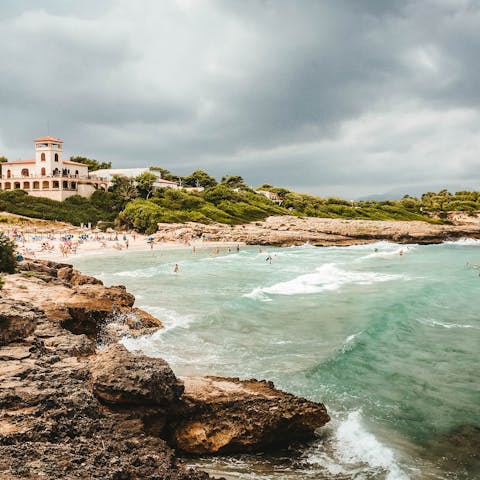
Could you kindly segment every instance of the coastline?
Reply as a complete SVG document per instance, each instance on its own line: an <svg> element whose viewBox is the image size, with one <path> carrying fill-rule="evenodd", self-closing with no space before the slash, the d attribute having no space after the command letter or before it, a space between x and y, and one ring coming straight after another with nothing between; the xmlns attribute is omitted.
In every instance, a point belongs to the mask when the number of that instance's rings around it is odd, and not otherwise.
<svg viewBox="0 0 480 480"><path fill-rule="evenodd" d="M436 224L414 221L374 221L316 218L302 218L290 216L268 217L265 221L232 226L224 224L200 224L191 222L182 224L160 224L157 232L151 235L140 234L133 232L116 232L112 230L103 233L95 230L64 226L40 229L32 227L9 225L4 231L12 237L12 232L17 232L18 251L24 256L44 260L66 261L80 258L87 255L118 254L143 251L177 249L229 248L234 250L238 246L253 245L283 247L307 244L314 246L347 246L373 243L379 241L387 241L403 244L435 244L463 238L480 239L480 219L476 217L456 216L453 224Z"/></svg>
<svg viewBox="0 0 480 480"><path fill-rule="evenodd" d="M324 405L276 389L272 382L208 376L177 377L165 360L129 351L118 341L126 335L136 337L150 334L162 328L162 322L134 305L135 297L122 286L105 287L100 280L83 274L67 264L27 258L15 274L4 275L0 306L0 401L3 407L0 416L0 473L10 480L43 476L53 479L81 478L204 480L212 477L199 470L186 468L176 455L176 451L192 455L208 455L263 451L313 439L316 431L330 420Z"/></svg>

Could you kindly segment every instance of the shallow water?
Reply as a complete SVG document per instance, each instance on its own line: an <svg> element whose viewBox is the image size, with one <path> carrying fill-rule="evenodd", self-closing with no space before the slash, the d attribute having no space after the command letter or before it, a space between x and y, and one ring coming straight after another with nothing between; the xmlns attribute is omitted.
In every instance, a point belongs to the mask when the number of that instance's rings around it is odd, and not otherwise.
<svg viewBox="0 0 480 480"><path fill-rule="evenodd" d="M104 279L106 284L124 284L137 298L136 304L165 321L166 328L150 337L125 341L125 345L168 360L178 374L203 373L271 379L281 389L325 403L333 419L314 444L274 456L268 455L192 460L194 464L231 478L282 479L417 479L438 478L467 479L480 478L480 389L478 380L480 335L479 305L480 275L471 265L480 262L480 243L468 240L432 246L402 246L385 242L364 246L316 248L310 246L274 249L259 254L257 247L245 247L238 253L223 248L217 257L212 249L156 251L86 257L75 261L76 268ZM174 263L179 264L179 274L173 274ZM273 262L265 261L270 253Z"/></svg>

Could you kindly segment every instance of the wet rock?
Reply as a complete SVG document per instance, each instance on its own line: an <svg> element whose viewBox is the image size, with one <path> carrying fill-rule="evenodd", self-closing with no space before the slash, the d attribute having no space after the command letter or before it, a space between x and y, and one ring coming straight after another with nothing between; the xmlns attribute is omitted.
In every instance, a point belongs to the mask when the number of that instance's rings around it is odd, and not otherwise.
<svg viewBox="0 0 480 480"><path fill-rule="evenodd" d="M115 344L98 352L92 363L92 377L91 381L94 394L101 400L111 405L169 405L176 402L184 391L183 383L177 379L167 362L161 359L150 358L138 352L129 352L123 345Z"/></svg>
<svg viewBox="0 0 480 480"><path fill-rule="evenodd" d="M211 454L237 452L251 452L267 450L275 446L286 445L296 441L304 441L312 438L316 429L327 423L330 419L323 404L312 402L275 389L271 382L253 380L242 381L237 378L207 377L184 377L185 393L183 399L184 411L177 417L184 417L179 420L174 420L170 425L169 439L172 445L181 450L193 454Z"/></svg>

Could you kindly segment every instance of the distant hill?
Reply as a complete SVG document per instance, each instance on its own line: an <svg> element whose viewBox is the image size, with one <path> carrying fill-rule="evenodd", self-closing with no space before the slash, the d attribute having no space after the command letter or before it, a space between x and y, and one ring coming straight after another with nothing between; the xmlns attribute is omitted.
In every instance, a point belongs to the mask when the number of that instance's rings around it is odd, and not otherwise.
<svg viewBox="0 0 480 480"><path fill-rule="evenodd" d="M397 187L384 193L367 195L357 198L358 201L376 201L401 200L406 195L418 198L423 194L427 192L437 192L445 188L450 192L453 193L460 191L474 191L478 190L480 183L468 182L468 184L449 184L421 185Z"/></svg>

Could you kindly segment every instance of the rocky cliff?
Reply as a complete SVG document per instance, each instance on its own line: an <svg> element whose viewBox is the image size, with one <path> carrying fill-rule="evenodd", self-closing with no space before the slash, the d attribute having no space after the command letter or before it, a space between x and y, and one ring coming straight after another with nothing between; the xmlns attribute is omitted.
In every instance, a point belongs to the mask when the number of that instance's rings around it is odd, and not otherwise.
<svg viewBox="0 0 480 480"><path fill-rule="evenodd" d="M285 246L300 245L307 243L316 246L349 245L384 240L402 243L412 243L427 244L438 243L451 239L458 239L463 237L480 238L480 219L471 217L467 219L457 218L452 219L456 224L434 224L418 221L378 221L331 219L319 218L302 218L291 216L271 216L264 221L232 226L221 224L213 224L205 225L191 222L183 224L170 224L162 223L158 225L158 231L155 236L158 241L167 241L176 242L186 240L190 241L201 240L239 242L248 244L259 245Z"/></svg>
<svg viewBox="0 0 480 480"><path fill-rule="evenodd" d="M23 264L19 273L7 276L0 300L0 475L3 479L96 479L208 479L208 474L185 468L177 458L173 449L193 454L208 454L247 451L260 451L297 440L308 440L329 418L324 406L277 390L271 383L212 377L177 378L165 360L145 356L140 352L130 352L117 342L121 336L148 334L161 327L161 322L133 306L134 297L122 287L105 287L99 280L82 275L70 266L51 262L30 261Z"/></svg>

